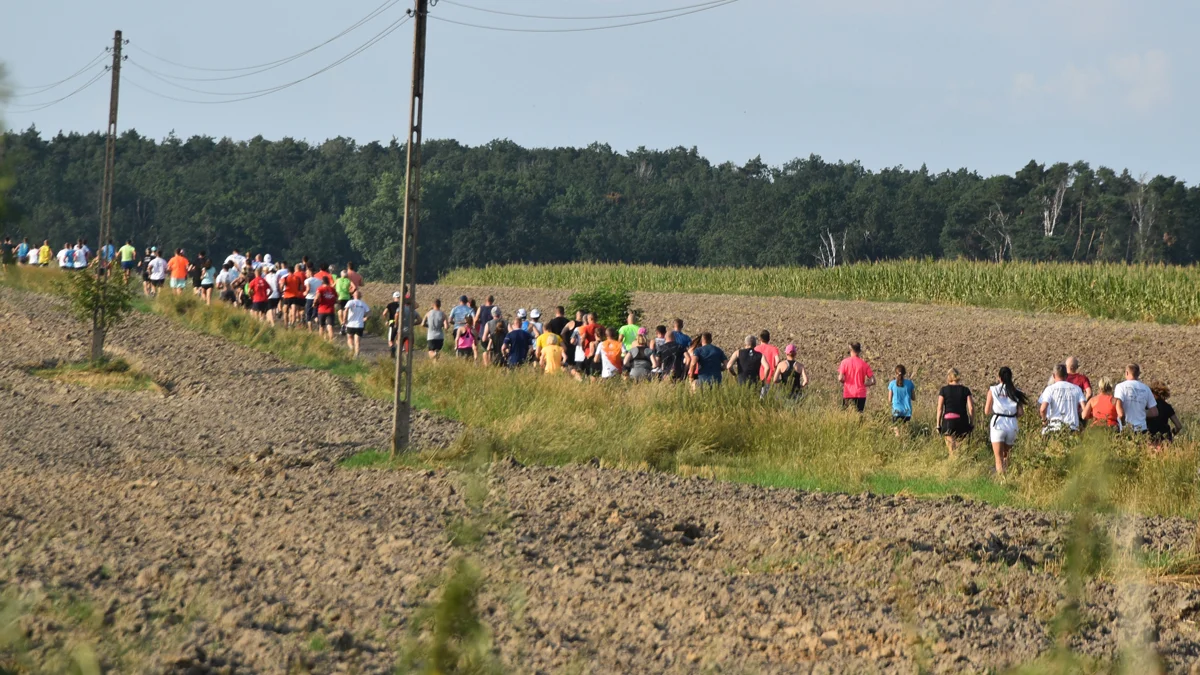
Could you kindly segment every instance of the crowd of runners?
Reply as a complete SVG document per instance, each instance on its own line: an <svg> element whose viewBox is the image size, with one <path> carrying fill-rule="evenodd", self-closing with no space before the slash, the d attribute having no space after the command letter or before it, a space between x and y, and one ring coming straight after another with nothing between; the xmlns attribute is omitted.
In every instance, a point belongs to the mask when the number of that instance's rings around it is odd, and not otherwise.
<svg viewBox="0 0 1200 675"><path fill-rule="evenodd" d="M633 312L620 327L600 326L595 315L582 310L569 317L561 306L555 308L553 317L544 318L538 309L518 309L510 319L490 295L482 306L464 295L447 311L437 299L419 321L425 330L428 356L436 360L445 350L488 366L534 367L550 375L568 373L577 380L624 378L628 380L690 383L695 389L721 384L726 375L764 397L769 395L800 400L809 384L810 373L798 359L798 346L789 343L779 350L768 330L746 336L741 347L729 355L714 343L711 333L687 334L682 319L652 328L639 325ZM1143 384L1139 364L1129 364L1120 380L1101 376L1094 389L1091 380L1079 371L1079 360L1072 356L1054 367L1052 375L1036 401L1016 387L1012 369L1002 366L985 394L981 419L986 419L998 473L1004 473L1026 408L1036 406L1043 435L1076 433L1088 424L1147 436L1156 447L1169 441L1184 428L1169 401L1170 389L1163 383ZM973 433L978 413L975 396L952 368L937 393L936 422L952 458ZM863 357L861 344L852 342L837 371L844 408L864 412L869 389L876 385L876 373ZM900 435L911 420L918 392L904 365L896 365L886 389L896 435Z"/></svg>
<svg viewBox="0 0 1200 675"><path fill-rule="evenodd" d="M778 349L767 330L747 337L732 355L717 347L710 332L688 335L681 319L652 328L640 325L632 312L620 327L600 325L595 314L582 310L569 317L560 305L549 318L536 309L518 309L510 319L490 295L482 305L464 295L447 311L437 299L418 320L425 331L427 355L436 361L447 348L458 356L489 366L536 368L550 375L568 373L577 380L663 381L689 384L697 389L721 384L726 374L765 397L771 395L799 401L811 380L794 343ZM220 263L201 252L190 260L183 249L172 251L169 259L153 245L140 254L130 241L118 248L110 241L93 254L84 238L53 253L48 241L35 248L26 240L16 244L6 238L0 248L3 262L81 270L98 261L129 278L140 274L146 295L155 295L166 285L177 295L189 288L208 305L215 299L245 308L266 324L319 331L330 342L338 330L357 357L371 308L361 299L365 281L350 262L340 270L326 263L314 264L306 257L292 265L266 254L245 255L235 250ZM974 393L951 368L937 393L936 422L952 458L974 432L976 418L986 421L998 473L1005 472L1025 409L1036 406L1043 434L1073 433L1089 424L1148 437L1155 447L1171 441L1184 427L1169 401L1171 389L1161 382L1142 383L1140 365L1129 364L1120 378L1100 377L1094 387L1074 356L1055 366L1051 378L1036 400L1017 388L1011 368L1000 367L985 394L981 418ZM862 413L877 376L853 342L837 371L844 407ZM896 435L901 434L911 420L918 392L904 365L896 365L886 388ZM409 348L418 316L409 300L396 291L383 313L389 349Z"/></svg>

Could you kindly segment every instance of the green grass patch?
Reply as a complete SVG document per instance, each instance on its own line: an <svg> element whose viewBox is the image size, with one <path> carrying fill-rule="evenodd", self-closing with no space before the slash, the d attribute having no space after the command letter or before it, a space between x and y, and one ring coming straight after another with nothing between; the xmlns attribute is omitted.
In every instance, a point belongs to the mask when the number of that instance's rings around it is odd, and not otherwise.
<svg viewBox="0 0 1200 675"><path fill-rule="evenodd" d="M32 375L49 380L88 387L93 389L135 392L145 391L162 392L164 388L151 377L135 368L123 359L115 358L97 363L87 362L58 362L30 369Z"/></svg>
<svg viewBox="0 0 1200 675"><path fill-rule="evenodd" d="M566 290L617 288L649 292L725 294L981 306L1163 323L1200 324L1200 268L1158 265L1022 263L912 260L846 265L830 269L797 267L751 268L713 267L709 268L587 263L536 265L502 265L456 270L443 274L439 284L488 287L529 287Z"/></svg>

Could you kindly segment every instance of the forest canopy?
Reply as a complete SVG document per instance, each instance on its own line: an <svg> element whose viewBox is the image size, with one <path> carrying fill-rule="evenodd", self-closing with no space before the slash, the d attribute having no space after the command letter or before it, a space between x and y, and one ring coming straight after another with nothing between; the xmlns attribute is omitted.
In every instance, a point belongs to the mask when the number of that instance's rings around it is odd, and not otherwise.
<svg viewBox="0 0 1200 675"><path fill-rule="evenodd" d="M618 152L599 142L584 148L527 149L505 139L472 148L449 139L425 141L419 252L419 276L426 281L449 269L512 262L610 261L697 266L815 266L900 258L1193 263L1200 257L1200 190L1170 176L1141 176L1081 162L1046 165L1032 161L1012 174L984 177L966 169L941 173L898 167L869 172L857 162L828 162L815 155L771 167L756 157L742 165L709 162L693 148ZM340 137L316 145L291 139L236 141L206 137L149 139L130 129L119 138L113 224L115 238L171 248L266 251L293 261L306 254L315 260L363 262L376 278L397 278L405 153L400 142L362 144ZM60 134L48 139L31 127L2 137L4 172L14 180L0 222L3 234L58 243L96 235L105 142L103 134Z"/></svg>

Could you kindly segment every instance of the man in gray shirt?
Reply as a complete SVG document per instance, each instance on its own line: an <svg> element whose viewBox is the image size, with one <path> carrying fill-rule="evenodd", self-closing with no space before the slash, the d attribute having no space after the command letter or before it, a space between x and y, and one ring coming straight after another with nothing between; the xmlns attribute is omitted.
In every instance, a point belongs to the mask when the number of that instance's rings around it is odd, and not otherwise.
<svg viewBox="0 0 1200 675"><path fill-rule="evenodd" d="M429 357L436 360L443 346L445 338L445 331L448 327L447 317L441 309L441 299L435 299L432 307L423 319L422 324L427 327L427 346Z"/></svg>

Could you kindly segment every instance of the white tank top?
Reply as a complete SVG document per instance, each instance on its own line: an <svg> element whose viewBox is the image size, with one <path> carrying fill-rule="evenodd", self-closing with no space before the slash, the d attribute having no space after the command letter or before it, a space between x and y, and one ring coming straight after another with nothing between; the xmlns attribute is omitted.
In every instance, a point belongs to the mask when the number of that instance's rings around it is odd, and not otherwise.
<svg viewBox="0 0 1200 675"><path fill-rule="evenodd" d="M991 387L992 399L993 399L992 406L993 413L1002 416L1015 416L1017 412L1018 406L1017 402L1008 397L1003 384L998 384Z"/></svg>

